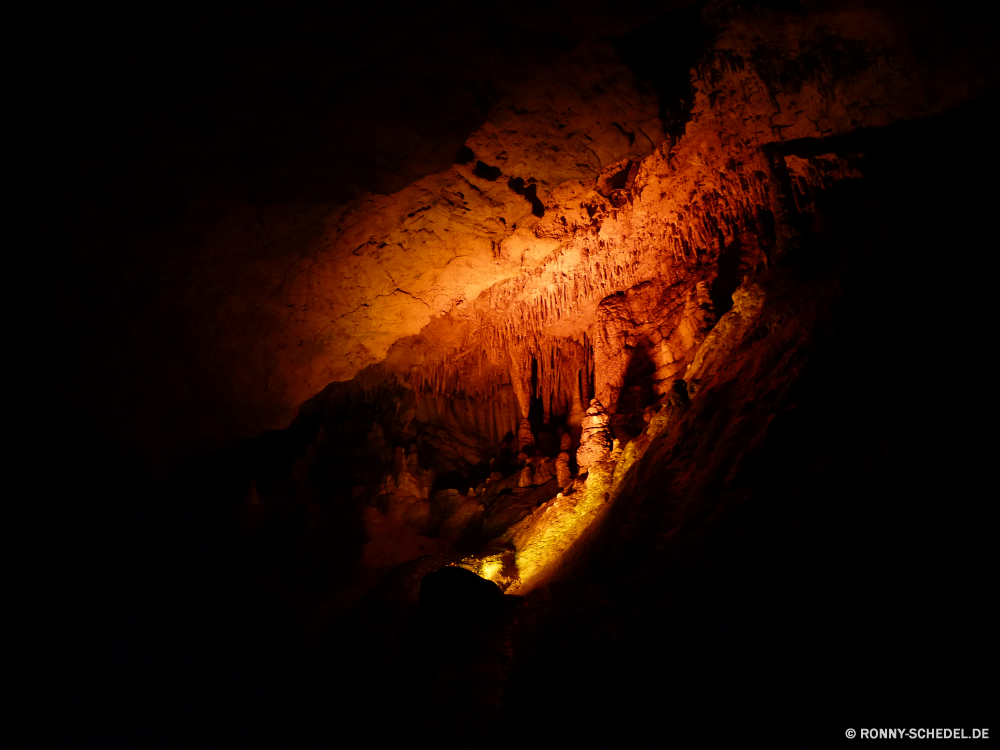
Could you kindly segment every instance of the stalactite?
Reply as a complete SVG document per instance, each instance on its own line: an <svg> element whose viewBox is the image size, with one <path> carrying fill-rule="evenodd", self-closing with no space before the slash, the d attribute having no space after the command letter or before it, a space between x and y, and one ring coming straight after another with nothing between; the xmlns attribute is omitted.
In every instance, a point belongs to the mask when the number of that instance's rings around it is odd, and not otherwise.
<svg viewBox="0 0 1000 750"><path fill-rule="evenodd" d="M544 420L581 413L594 395L595 362L592 336L600 341L601 332L587 329L602 299L656 277L668 285L678 283L696 269L704 277L721 252L744 234L763 235L771 203L765 165L756 147L746 150L744 161L736 169L716 170L703 175L704 185L676 196L663 197L652 211L648 200L638 212L643 188L648 180L663 179L663 170L643 165L633 183L629 202L613 210L604 203L602 231L598 236L589 225L558 236L568 246L575 245L581 259L578 265L567 264L559 251L550 265L532 268L492 286L471 305L472 325L467 341L408 372L403 380L420 396L430 393L436 398L464 393L480 408L462 417L478 424L480 431L496 440L516 428L535 397L541 399ZM850 163L826 157L799 159L787 157L795 209L803 211L812 207L812 193L852 175ZM554 335L553 328L570 320L579 320L579 331ZM537 382L532 387L531 362L537 361Z"/></svg>

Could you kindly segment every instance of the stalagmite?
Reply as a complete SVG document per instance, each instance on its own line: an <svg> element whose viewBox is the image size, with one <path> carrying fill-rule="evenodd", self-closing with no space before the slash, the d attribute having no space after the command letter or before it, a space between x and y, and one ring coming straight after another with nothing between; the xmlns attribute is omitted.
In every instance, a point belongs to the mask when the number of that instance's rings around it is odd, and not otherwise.
<svg viewBox="0 0 1000 750"><path fill-rule="evenodd" d="M593 399L583 421L582 428L581 445L577 452L577 463L582 472L597 463L608 460L611 444L611 437L608 428L609 416L604 408L597 399Z"/></svg>
<svg viewBox="0 0 1000 750"><path fill-rule="evenodd" d="M532 486L533 474L533 469L531 465L527 464L520 471L518 477L518 488L524 488Z"/></svg>
<svg viewBox="0 0 1000 750"><path fill-rule="evenodd" d="M571 481L571 473L569 465L570 457L568 452L564 451L558 455L555 463L557 482L558 486L562 488L568 487Z"/></svg>
<svg viewBox="0 0 1000 750"><path fill-rule="evenodd" d="M535 439L531 429L529 419L525 418L521 420L518 430L518 441L522 450L528 451L535 443Z"/></svg>

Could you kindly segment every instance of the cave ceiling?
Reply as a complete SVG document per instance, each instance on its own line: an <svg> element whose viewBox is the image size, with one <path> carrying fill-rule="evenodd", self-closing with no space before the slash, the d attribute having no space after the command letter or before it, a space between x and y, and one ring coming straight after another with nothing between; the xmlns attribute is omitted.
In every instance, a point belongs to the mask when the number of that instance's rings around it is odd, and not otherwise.
<svg viewBox="0 0 1000 750"><path fill-rule="evenodd" d="M858 175L850 151L823 149L841 137L943 112L995 86L997 44L977 22L973 4L818 2L792 3L595 3L358 4L261 3L146 18L100 5L54 22L56 32L24 46L38 76L74 105L54 119L52 99L31 92L39 115L27 152L36 179L57 186L44 211L27 214L28 231L60 247L46 262L57 302L44 320L68 343L59 384L103 425L162 467L187 454L289 425L305 402L333 383L373 373L423 389L490 393L509 384L526 414L532 363L581 345L602 369L595 395L613 403L623 376L619 351L644 336L661 391L690 364L696 348L742 278L773 263L781 249L784 210L806 211L816 191ZM536 377L564 380L554 363Z"/></svg>

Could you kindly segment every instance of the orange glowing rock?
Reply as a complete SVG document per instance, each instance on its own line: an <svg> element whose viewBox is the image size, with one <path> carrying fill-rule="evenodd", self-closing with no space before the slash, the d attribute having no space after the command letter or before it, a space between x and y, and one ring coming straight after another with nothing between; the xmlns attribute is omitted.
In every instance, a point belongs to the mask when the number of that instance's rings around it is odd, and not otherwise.
<svg viewBox="0 0 1000 750"><path fill-rule="evenodd" d="M550 458L544 458L539 464L533 478L533 483L537 485L542 485L546 483L556 476L556 462Z"/></svg>
<svg viewBox="0 0 1000 750"><path fill-rule="evenodd" d="M734 10L691 77L692 96L683 131L666 138L657 103L609 43L586 42L546 64L498 85L487 117L461 132L474 159L451 165L427 158L428 141L415 150L387 137L366 191L341 189L343 175L313 174L302 194L260 205L209 190L156 232L125 233L119 240L135 256L128 275L158 280L156 300L137 301L107 285L114 298L87 328L94 338L80 348L93 372L78 390L106 424L167 462L180 454L289 425L306 401L332 383L349 380L376 364L421 392L476 394L492 440L512 431L525 446L520 427L532 398L541 398L544 422L566 417L571 430L578 428L585 406L594 395L615 415L619 391L636 357L647 358L662 386L685 372L715 314L705 302L727 305L732 289L774 261L769 234L786 235L797 215L815 212L815 196L837 181L856 179L857 167L845 154L783 155L778 145L802 139L820 141L944 111L997 85L995 66L923 60L907 32L906 9L873 9L861 2L819 13L761 14ZM819 52L832 38L858 51L845 71ZM124 253L109 253L85 277L112 279ZM416 131L436 132L437 114L428 109L412 123ZM361 121L358 134L380 141L384 123ZM258 186L298 182L278 166ZM774 67L752 64L761 49L774 50ZM492 403L504 388L516 404ZM384 94L374 88L359 113ZM354 148L330 137L324 148Z"/></svg>
<svg viewBox="0 0 1000 750"><path fill-rule="evenodd" d="M557 482L558 486L562 488L568 487L572 479L572 477L569 465L570 457L568 452L564 451L558 455L555 463Z"/></svg>
<svg viewBox="0 0 1000 750"><path fill-rule="evenodd" d="M535 442L535 438L531 430L530 424L527 418L521 420L518 431L518 441L522 450L527 452L529 446L534 446Z"/></svg>
<svg viewBox="0 0 1000 750"><path fill-rule="evenodd" d="M583 421L583 428L580 447L577 451L577 463L581 471L585 471L595 464L608 460L611 446L611 436L608 428L609 416L604 408L597 399L593 399Z"/></svg>

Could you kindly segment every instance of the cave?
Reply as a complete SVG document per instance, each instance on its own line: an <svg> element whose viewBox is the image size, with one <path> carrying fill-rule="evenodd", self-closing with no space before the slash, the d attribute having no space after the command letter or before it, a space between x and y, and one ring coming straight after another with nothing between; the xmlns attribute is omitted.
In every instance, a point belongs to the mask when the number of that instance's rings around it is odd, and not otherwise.
<svg viewBox="0 0 1000 750"><path fill-rule="evenodd" d="M139 6L111 0L53 0L14 7L10 178L14 237L5 241L12 434L9 438L16 623L29 665L23 691L36 741L47 746L413 746L456 747L689 745L823 745L877 732L981 731L995 714L988 682L996 670L996 574L990 345L994 307L995 113L1000 110L1000 5L968 0L659 0L369 4L292 0Z"/></svg>

